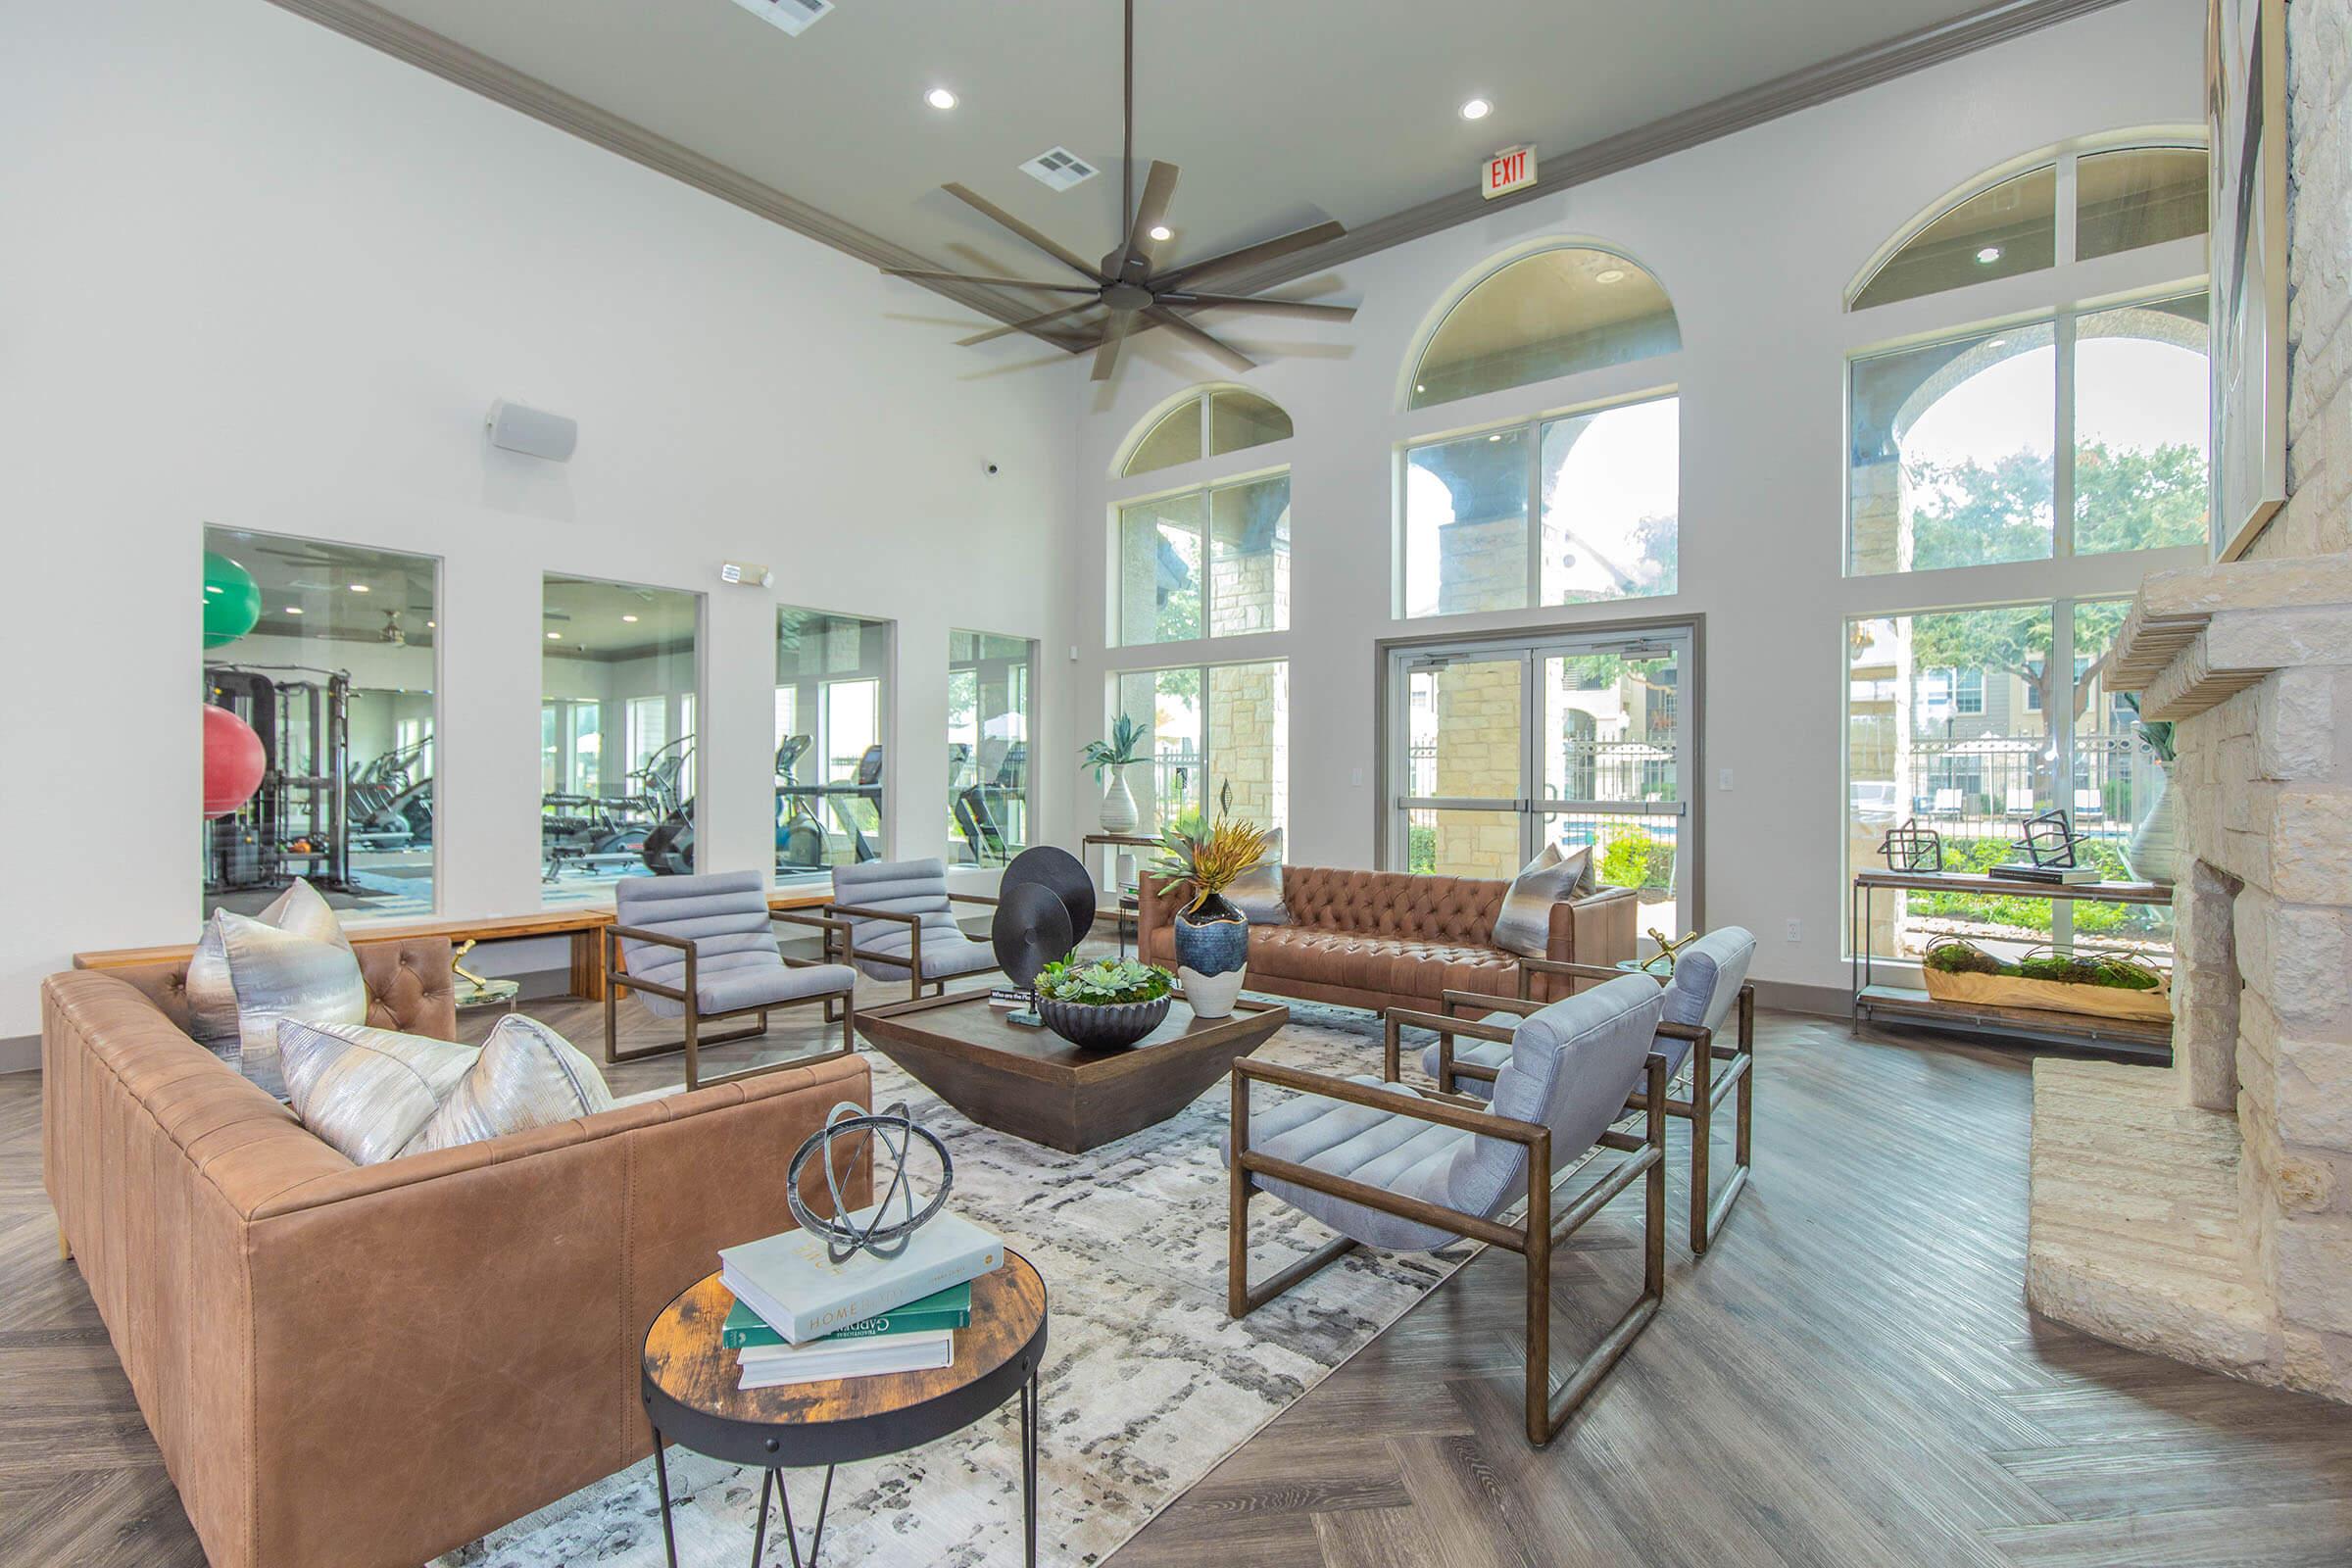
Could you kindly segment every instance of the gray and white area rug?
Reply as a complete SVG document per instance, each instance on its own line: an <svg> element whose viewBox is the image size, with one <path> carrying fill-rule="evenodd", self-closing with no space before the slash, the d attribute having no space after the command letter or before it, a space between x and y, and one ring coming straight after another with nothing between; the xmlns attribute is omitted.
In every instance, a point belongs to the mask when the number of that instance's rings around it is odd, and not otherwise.
<svg viewBox="0 0 2352 1568"><path fill-rule="evenodd" d="M1049 1285L1052 1318L1042 1396L1040 1559L1054 1565L1093 1565L1427 1294L1477 1250L1466 1243L1436 1255L1356 1252L1239 1323L1225 1315L1227 1178L1218 1148L1229 1117L1229 1090L1221 1085L1169 1121L1083 1155L1066 1155L972 1125L874 1053L874 1103L906 1101L953 1149L956 1208L1032 1259ZM828 1562L967 1568L1022 1562L1018 1401L959 1435L904 1455L842 1468L835 1480L822 1549ZM439 1560L440 1568L659 1568L664 1554L650 1458ZM668 1468L683 1568L743 1564L750 1554L760 1474L670 1448ZM1379 1071L1379 1025L1366 1014L1295 1005L1293 1021L1258 1053L1262 1059L1343 1074ZM1261 1279L1329 1239L1329 1230L1264 1199L1252 1207L1252 1279ZM805 1549L822 1472L787 1474ZM766 1561L787 1564L791 1555L771 1517Z"/></svg>

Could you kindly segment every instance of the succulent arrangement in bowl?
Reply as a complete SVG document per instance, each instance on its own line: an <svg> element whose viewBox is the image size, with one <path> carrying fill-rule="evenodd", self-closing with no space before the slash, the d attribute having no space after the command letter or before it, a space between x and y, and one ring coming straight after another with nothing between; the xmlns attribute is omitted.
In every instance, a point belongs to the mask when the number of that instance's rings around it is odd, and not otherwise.
<svg viewBox="0 0 2352 1568"><path fill-rule="evenodd" d="M1064 959L1047 966L1034 981L1038 1011L1048 1027L1072 1044L1091 1049L1113 1049L1128 1046L1148 1035L1165 1019L1173 998L1174 976L1156 965L1104 958L1081 964Z"/></svg>

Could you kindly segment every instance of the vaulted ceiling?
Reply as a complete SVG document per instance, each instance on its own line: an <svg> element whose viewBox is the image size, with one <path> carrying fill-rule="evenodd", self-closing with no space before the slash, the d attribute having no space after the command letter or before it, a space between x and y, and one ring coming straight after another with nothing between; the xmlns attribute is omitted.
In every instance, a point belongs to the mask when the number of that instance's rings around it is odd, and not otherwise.
<svg viewBox="0 0 2352 1568"><path fill-rule="evenodd" d="M1181 166L1168 259L1205 256L1330 217L1354 231L1331 250L1279 264L1287 277L1471 216L1475 168L1500 147L1535 144L1547 187L1683 145L2111 2L2091 0L1790 0L1732 6L1713 0L1138 0L1135 102L1136 157ZM1120 5L1117 0L844 0L795 38L729 0L275 0L285 6L652 163L727 194L865 258L1057 281L1055 267L938 188L959 180L1086 258L1111 249L1120 225ZM1100 169L1096 177L1057 193L1020 171L1022 162L1059 145ZM1004 314L1020 301L966 292L965 302ZM1477 122L1458 112L1474 96L1495 107ZM925 103L935 86L957 95L948 112Z"/></svg>

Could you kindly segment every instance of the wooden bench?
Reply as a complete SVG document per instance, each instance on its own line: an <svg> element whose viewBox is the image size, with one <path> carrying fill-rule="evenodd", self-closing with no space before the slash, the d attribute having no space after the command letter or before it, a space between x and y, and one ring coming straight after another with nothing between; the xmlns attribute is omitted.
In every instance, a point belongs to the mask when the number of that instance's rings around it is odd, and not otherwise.
<svg viewBox="0 0 2352 1568"><path fill-rule="evenodd" d="M354 925L346 933L355 945L442 935L455 944L566 936L570 939L569 979L571 994L590 1001L603 1001L606 981L602 957L602 932L615 919L612 909L585 906L507 916L388 921ZM194 952L194 943L74 953L74 968L100 970L185 961ZM772 893L769 906L779 910L818 908L831 901L830 887Z"/></svg>

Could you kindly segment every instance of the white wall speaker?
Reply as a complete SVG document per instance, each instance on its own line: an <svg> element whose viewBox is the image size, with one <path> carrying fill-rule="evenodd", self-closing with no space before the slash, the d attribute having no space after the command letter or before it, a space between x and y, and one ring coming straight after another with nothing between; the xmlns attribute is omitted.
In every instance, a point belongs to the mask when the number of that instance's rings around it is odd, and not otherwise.
<svg viewBox="0 0 2352 1568"><path fill-rule="evenodd" d="M567 462L577 447L577 422L571 418L499 399L492 404L485 421L493 446L555 462Z"/></svg>

